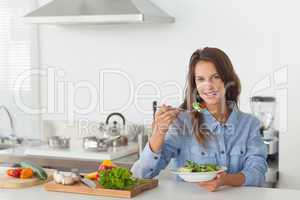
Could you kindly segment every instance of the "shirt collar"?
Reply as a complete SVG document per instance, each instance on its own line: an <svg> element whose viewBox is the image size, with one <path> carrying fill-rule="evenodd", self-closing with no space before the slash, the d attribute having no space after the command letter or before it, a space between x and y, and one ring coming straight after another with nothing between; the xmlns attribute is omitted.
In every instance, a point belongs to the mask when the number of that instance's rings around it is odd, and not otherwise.
<svg viewBox="0 0 300 200"><path fill-rule="evenodd" d="M232 110L226 122L223 124L217 121L215 118L207 109L202 112L204 120L205 126L212 131L212 132L217 133L216 129L219 127L224 126L226 129L225 133L229 135L231 135L235 134L235 129L237 125L238 120L240 111L235 103L230 103L228 107Z"/></svg>

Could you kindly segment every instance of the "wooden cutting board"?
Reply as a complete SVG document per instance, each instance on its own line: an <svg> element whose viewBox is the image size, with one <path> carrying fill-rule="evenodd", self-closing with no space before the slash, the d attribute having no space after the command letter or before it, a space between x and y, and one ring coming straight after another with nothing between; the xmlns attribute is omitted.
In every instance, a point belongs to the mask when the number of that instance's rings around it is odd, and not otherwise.
<svg viewBox="0 0 300 200"><path fill-rule="evenodd" d="M28 179L22 179L11 177L7 175L6 174L6 170L10 168L7 167L1 167L0 170L0 188L10 189L14 189L30 187L37 185L43 184L45 183L53 180L53 172L54 170L49 169L45 169L48 175L48 179L46 181L40 180L36 177Z"/></svg>
<svg viewBox="0 0 300 200"><path fill-rule="evenodd" d="M154 179L143 179L142 182L133 188L129 190L122 190L106 189L102 188L98 183L96 189L93 189L88 187L81 183L77 183L73 185L67 185L57 184L53 181L45 184L44 186L45 190L58 192L75 193L88 195L105 196L112 197L131 198L147 190L153 189L154 188L158 186L158 180Z"/></svg>

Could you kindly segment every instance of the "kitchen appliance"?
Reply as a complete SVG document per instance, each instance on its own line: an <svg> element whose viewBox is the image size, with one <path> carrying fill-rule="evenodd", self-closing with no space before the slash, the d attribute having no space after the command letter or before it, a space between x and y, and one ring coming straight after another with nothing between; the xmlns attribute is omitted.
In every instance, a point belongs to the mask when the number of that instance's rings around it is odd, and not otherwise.
<svg viewBox="0 0 300 200"><path fill-rule="evenodd" d="M273 127L274 118L276 107L276 101L275 97L267 96L252 96L251 99L251 109L253 114L259 119L261 124L260 131L261 136L267 148L268 156L267 155L268 170L266 174L265 182L264 187L276 187L279 177L279 172L278 168L279 160L279 131Z"/></svg>
<svg viewBox="0 0 300 200"><path fill-rule="evenodd" d="M70 138L66 138L57 136L51 136L53 137L49 137L48 142L49 147L55 149L68 149L70 146Z"/></svg>
<svg viewBox="0 0 300 200"><path fill-rule="evenodd" d="M116 136L108 138L98 138L94 136L88 137L84 137L83 140L83 149L87 151L98 152L103 151L107 151L109 146L112 146L111 142L115 142L113 141L117 140L122 136L118 135L120 136Z"/></svg>
<svg viewBox="0 0 300 200"><path fill-rule="evenodd" d="M119 146L126 146L128 143L128 138L124 134L126 127L126 123L125 118L121 113L115 112L110 114L109 114L106 119L106 125L107 129L106 133L106 137L110 138L111 137L121 136L116 139L112 140L112 146L116 147ZM122 119L122 125L120 125L117 121L113 121L113 124L110 123L110 119L114 116L116 116Z"/></svg>
<svg viewBox="0 0 300 200"><path fill-rule="evenodd" d="M118 138L112 141L112 146L115 147L124 146L128 145L128 138L125 136L119 136Z"/></svg>
<svg viewBox="0 0 300 200"><path fill-rule="evenodd" d="M175 19L156 6L149 0L54 0L49 3L39 8L24 16L24 21L29 23L40 24L117 24L140 23L173 23Z"/></svg>
<svg viewBox="0 0 300 200"><path fill-rule="evenodd" d="M107 130L108 132L107 131L108 136L113 136L120 135L121 133L125 128L126 123L125 121L125 117L120 113L114 112L116 113L112 113L107 116L106 121ZM117 121L113 121L113 124L110 124L109 121L111 117L114 117L112 116L117 116L121 118L123 125L123 127L121 128Z"/></svg>
<svg viewBox="0 0 300 200"><path fill-rule="evenodd" d="M82 145L84 150L89 151L97 152L100 151L107 151L108 145L109 144L105 143L103 139L98 139L97 137L93 136L89 137L85 137L84 136Z"/></svg>

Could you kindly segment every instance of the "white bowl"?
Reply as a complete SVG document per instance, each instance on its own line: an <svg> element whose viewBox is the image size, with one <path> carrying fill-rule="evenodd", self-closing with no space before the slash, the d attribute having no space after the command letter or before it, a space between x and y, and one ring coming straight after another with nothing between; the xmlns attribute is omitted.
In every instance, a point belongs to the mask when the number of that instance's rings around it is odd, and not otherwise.
<svg viewBox="0 0 300 200"><path fill-rule="evenodd" d="M227 168L225 167L221 167L221 169L217 171L209 172L184 172L172 171L172 173L177 175L185 181L188 182L194 182L209 181L214 179L218 173L225 171L226 171Z"/></svg>

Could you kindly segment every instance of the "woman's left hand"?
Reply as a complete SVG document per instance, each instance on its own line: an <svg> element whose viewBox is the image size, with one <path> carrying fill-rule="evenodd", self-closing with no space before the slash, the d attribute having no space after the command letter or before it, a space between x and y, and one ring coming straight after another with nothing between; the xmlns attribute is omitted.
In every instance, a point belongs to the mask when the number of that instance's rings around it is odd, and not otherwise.
<svg viewBox="0 0 300 200"><path fill-rule="evenodd" d="M198 184L199 186L204 188L209 191L212 192L216 191L219 187L225 185L225 179L227 174L226 172L222 172L217 174L216 178L210 181L206 181L200 182Z"/></svg>

